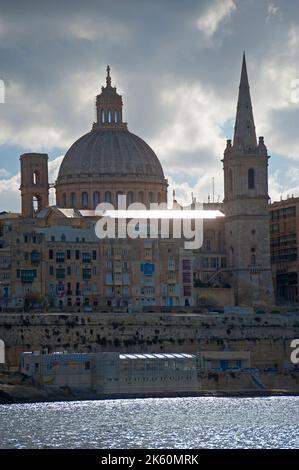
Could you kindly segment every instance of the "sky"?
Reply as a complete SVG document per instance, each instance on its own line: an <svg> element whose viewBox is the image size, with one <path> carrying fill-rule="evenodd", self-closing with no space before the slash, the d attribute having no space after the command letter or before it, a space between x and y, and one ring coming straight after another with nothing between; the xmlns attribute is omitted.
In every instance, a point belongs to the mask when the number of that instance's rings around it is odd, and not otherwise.
<svg viewBox="0 0 299 470"><path fill-rule="evenodd" d="M212 196L212 178L215 182L215 200L223 200L223 173L221 160L227 139L232 139L243 50L245 50L257 136L263 135L271 157L269 161L269 193L272 201L299 195L299 2L292 0L154 0L66 1L0 1L0 211L20 211L20 194L19 155L29 151L49 153L49 182L54 183L64 154L74 141L90 130L95 117L95 98L105 83L107 63L111 68L112 83L123 97L124 117L130 131L144 139L154 150L161 162L171 190L175 187L177 200L182 203L191 202L191 193L203 202Z"/></svg>

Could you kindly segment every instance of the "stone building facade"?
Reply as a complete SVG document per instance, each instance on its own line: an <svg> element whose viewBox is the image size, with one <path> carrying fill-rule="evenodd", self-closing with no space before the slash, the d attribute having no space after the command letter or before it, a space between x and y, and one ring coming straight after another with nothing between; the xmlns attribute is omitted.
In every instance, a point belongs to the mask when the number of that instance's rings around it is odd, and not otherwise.
<svg viewBox="0 0 299 470"><path fill-rule="evenodd" d="M95 209L100 202L107 202L117 206L118 196L126 194L127 204L142 202L147 206L152 202L167 202L167 182L161 165L153 150L140 138L129 131L122 115L122 98L111 85L110 68L107 67L106 85L96 99L96 120L91 131L76 141L67 152L62 162L56 183L56 205L50 207L48 199L49 188L47 164L47 155L30 153L21 156L21 180L22 214L0 214L0 304L5 308L23 308L26 299L38 304L43 301L48 306L74 309L110 307L141 308L159 306L190 306L194 304L193 283L209 287L222 286L233 290L234 303L241 305L252 305L259 302L270 304L274 303L271 273L268 213L268 154L262 137L256 138L245 59L244 55L233 144L229 139L223 155L225 200L219 204L204 204L204 209L220 209L225 217L204 220L202 248L195 250L185 250L182 239L98 239L95 234L95 225L98 219Z"/></svg>
<svg viewBox="0 0 299 470"><path fill-rule="evenodd" d="M298 304L299 257L298 259L299 247L299 197L292 197L285 200L278 201L271 204L270 209L270 238L271 260L276 298L279 303Z"/></svg>

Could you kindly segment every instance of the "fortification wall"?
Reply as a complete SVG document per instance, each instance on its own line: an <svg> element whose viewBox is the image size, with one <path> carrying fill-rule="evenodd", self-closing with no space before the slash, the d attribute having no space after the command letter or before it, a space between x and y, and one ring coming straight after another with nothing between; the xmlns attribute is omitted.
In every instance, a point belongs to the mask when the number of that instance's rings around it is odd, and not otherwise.
<svg viewBox="0 0 299 470"><path fill-rule="evenodd" d="M285 362L290 356L290 343L292 339L299 338L299 319L275 314L271 315L183 314L159 314L149 313L143 314L105 313L89 315L47 314L0 314L0 337L5 343L6 365L10 367L18 366L20 352L46 349L50 352L63 350L79 352L113 351L134 352L191 352L195 353L199 350L222 350L227 347L233 350L251 350L251 367L277 367L282 370Z"/></svg>

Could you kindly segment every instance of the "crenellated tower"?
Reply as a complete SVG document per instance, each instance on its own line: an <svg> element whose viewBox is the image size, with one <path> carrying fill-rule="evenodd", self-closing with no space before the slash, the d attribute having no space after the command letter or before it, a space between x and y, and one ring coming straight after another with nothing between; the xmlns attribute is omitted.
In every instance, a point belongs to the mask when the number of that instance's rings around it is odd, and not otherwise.
<svg viewBox="0 0 299 470"><path fill-rule="evenodd" d="M268 153L262 136L257 143L246 64L245 52L243 58L233 142L228 140L223 159L224 175L224 209L226 217L225 230L226 247L228 252L228 268L235 291L237 304L250 305L261 303L271 304L274 300L270 258L268 192Z"/></svg>

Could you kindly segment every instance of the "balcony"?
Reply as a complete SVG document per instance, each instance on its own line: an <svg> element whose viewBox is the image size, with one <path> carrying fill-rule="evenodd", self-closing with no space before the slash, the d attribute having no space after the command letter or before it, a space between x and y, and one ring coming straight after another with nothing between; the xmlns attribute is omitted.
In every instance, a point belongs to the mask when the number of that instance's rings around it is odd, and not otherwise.
<svg viewBox="0 0 299 470"><path fill-rule="evenodd" d="M36 271L34 270L21 270L20 276L22 284L23 283L32 283L34 280L36 276Z"/></svg>

